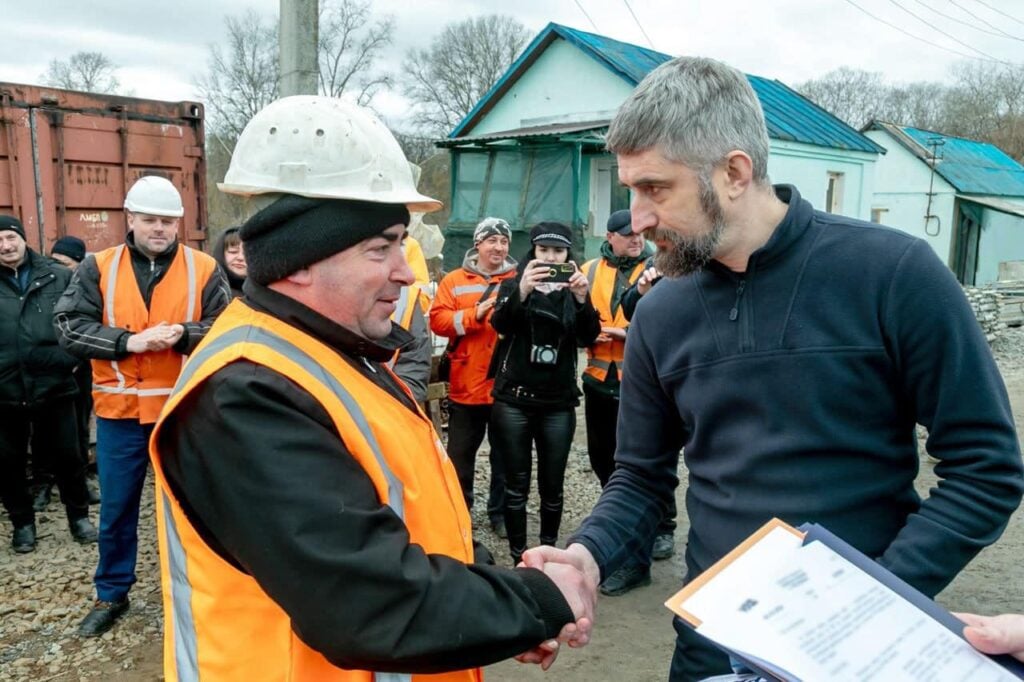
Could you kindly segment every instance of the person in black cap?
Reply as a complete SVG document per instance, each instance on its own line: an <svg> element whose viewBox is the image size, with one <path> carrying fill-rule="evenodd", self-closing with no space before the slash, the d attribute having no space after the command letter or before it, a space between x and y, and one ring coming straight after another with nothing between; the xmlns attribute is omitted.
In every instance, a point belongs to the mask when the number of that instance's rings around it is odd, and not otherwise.
<svg viewBox="0 0 1024 682"><path fill-rule="evenodd" d="M58 238L51 249L50 254L52 259L74 271L84 259L86 255L86 246L83 240L73 236L67 236Z"/></svg>
<svg viewBox="0 0 1024 682"><path fill-rule="evenodd" d="M72 371L78 390L75 400L79 452L87 473L86 481L90 505L98 504L100 500L98 484L94 481L95 469L90 470L89 453L91 442L90 426L93 406L92 393L92 374L91 365L88 360L81 360ZM49 461L51 457L40 440L37 433L33 432L32 441L32 466L34 487L33 506L36 512L43 511L49 505L52 494L53 477ZM56 241L50 251L50 258L74 272L86 255L86 244L80 239L73 236L65 236Z"/></svg>
<svg viewBox="0 0 1024 682"><path fill-rule="evenodd" d="M415 280L401 248L411 211L437 210L441 204L416 192L405 157L387 129L363 109L334 98L288 97L269 105L251 120L237 143L222 190L247 196L263 206L240 229L248 270L243 296L231 302L189 358L154 430L151 454L158 486L158 522L165 600L166 678L215 679L226 670L242 678L308 680L372 679L377 671L414 679L412 673L443 673L448 682L479 680L479 666L524 653L550 663L539 647L544 641L589 622L594 602L577 599L589 590L577 572L506 569L475 561L471 522L453 466L429 420L386 364L413 336L391 319L403 290ZM192 636L178 635L187 624Z"/></svg>
<svg viewBox="0 0 1024 682"><path fill-rule="evenodd" d="M585 402L588 453L591 465L603 488L614 470L614 460L620 388L627 330L632 310L627 308L626 300L645 273L645 259L651 255L641 234L633 232L630 210L618 210L608 218L606 241L601 244L601 256L584 264L582 270L590 283L592 299L602 318L602 332L595 343L587 349L588 361L582 379ZM650 583L650 560L671 558L674 552L675 507L673 503L658 529L652 547L648 545L633 560L604 579L600 587L602 594L616 596Z"/></svg>
<svg viewBox="0 0 1024 682"><path fill-rule="evenodd" d="M52 456L51 465L57 480L72 536L80 543L96 543L97 531L88 517L88 501L83 464L77 448L74 398L77 390L72 374L76 359L59 348L53 324L53 304L71 280L70 271L27 247L23 225L16 217L2 215L0 219L0 320L4 321L0 326L0 497L14 527L12 546L16 553L32 552L36 545L35 513L25 474L30 431L35 434L38 448Z"/></svg>
<svg viewBox="0 0 1024 682"><path fill-rule="evenodd" d="M512 563L518 563L527 546L526 504L529 493L532 468L532 445L536 443L540 513L540 544L555 545L562 518L564 473L575 429L575 407L580 403L577 382L577 348L593 345L601 330L600 316L590 301L589 282L571 261L571 230L558 222L540 222L530 232L531 248L519 267L516 278L501 283L491 323L500 336L491 366L495 368L494 397L490 427L492 447L505 465L506 495L505 520ZM553 282L554 265L571 263L574 271L567 281Z"/></svg>

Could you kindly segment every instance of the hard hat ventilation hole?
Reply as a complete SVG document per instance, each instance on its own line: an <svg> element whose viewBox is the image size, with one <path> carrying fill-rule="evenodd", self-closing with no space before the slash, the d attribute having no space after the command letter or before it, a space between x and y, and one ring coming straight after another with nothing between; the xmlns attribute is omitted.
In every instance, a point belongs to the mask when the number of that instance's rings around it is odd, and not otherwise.
<svg viewBox="0 0 1024 682"><path fill-rule="evenodd" d="M316 136L320 137L324 136L325 133L323 129L317 129L316 132Z"/></svg>
<svg viewBox="0 0 1024 682"><path fill-rule="evenodd" d="M299 134L300 130L298 128L294 128L293 130L293 134Z"/></svg>
<svg viewBox="0 0 1024 682"><path fill-rule="evenodd" d="M277 128L275 127L271 127L269 131L270 134L272 135L276 134L277 130Z"/></svg>

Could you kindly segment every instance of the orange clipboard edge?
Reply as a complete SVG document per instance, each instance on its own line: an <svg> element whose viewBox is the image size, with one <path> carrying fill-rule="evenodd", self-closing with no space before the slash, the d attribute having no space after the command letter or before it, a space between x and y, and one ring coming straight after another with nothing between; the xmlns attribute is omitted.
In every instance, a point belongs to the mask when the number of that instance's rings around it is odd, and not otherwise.
<svg viewBox="0 0 1024 682"><path fill-rule="evenodd" d="M700 626L702 621L681 606L686 600L724 569L758 542L774 529L779 528L786 530L803 539L806 534L777 518L773 518L721 559L676 593L665 602L665 606L695 628Z"/></svg>

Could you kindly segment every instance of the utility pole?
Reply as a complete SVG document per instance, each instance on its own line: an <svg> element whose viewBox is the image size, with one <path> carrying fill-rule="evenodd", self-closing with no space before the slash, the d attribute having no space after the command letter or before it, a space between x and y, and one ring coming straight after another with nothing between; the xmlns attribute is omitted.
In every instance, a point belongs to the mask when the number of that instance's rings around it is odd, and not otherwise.
<svg viewBox="0 0 1024 682"><path fill-rule="evenodd" d="M280 96L301 95L315 95L318 91L318 0L280 0L279 55L280 77Z"/></svg>

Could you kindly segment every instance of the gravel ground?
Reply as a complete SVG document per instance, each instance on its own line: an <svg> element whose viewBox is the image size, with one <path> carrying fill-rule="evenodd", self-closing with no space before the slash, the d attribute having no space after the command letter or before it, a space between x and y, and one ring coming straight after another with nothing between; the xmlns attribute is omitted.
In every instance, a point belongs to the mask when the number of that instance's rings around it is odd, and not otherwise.
<svg viewBox="0 0 1024 682"><path fill-rule="evenodd" d="M97 558L96 546L80 546L71 539L61 507L56 500L37 519L39 542L36 552L17 556L10 548L11 527L5 521L0 528L0 681L114 680L147 681L161 680L161 603L153 510L152 480L145 489L140 527L139 581L131 593L132 607L119 625L98 640L80 640L74 635L76 627L91 607L92 590L91 577ZM595 644L582 651L564 654L551 674L561 681L584 680L663 679L670 654L672 634L662 602L678 588L681 562L678 550L675 559L655 564L653 586L622 597L601 599ZM939 599L953 608L969 608L990 613L1010 609L1024 611L1024 582L1019 562L1024 543L1020 510L1003 540L984 552ZM567 471L565 492L566 510L561 534L564 539L578 524L597 500L600 489L587 461L581 416ZM1007 382L1019 429L1024 423L1024 328L1006 330L992 347ZM487 488L486 458L482 456L478 468L474 517L481 539L491 548L500 564L509 565L507 545L487 531L483 496ZM540 678L539 671L504 662L487 670L489 679L496 682ZM925 493L935 482L924 460L919 488ZM531 539L536 537L537 501L535 492L530 501ZM683 517L676 537L682 538L687 524Z"/></svg>

